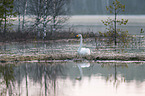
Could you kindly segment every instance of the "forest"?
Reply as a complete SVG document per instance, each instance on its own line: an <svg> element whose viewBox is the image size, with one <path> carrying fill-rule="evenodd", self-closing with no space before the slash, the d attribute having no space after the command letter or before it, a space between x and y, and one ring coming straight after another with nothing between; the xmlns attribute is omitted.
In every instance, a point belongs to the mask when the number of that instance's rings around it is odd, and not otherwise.
<svg viewBox="0 0 145 96"><path fill-rule="evenodd" d="M0 26L1 40L6 39L13 39L17 37L22 38L30 37L31 38L35 37L35 36L39 38L41 37L44 39L46 36L46 34L48 31L49 28L50 35L54 35L53 34L57 29L62 27L64 22L70 18L66 15L68 15L69 10L68 6L69 0L2 0L4 1L0 1L0 12L1 10L0 17ZM13 28L16 27L18 28ZM15 21L15 25L14 23ZM15 34L14 32L15 30Z"/></svg>
<svg viewBox="0 0 145 96"><path fill-rule="evenodd" d="M17 38L25 40L28 39L35 38L40 39L38 38L45 39L61 38L63 37L60 30L65 26L65 22L69 20L70 19L72 15L104 15L111 14L106 10L106 6L112 6L112 4L113 0L62 0L3 0L1 1L0 2L0 12L1 10L0 17L0 37L2 41L11 40L13 40ZM137 15L141 15L145 13L145 6L142 5L145 3L145 1L141 0L129 0L125 1L119 0L121 3L125 5L125 12L121 12L117 15L121 14L132 15L130 14ZM67 37L73 38L75 35L70 34L70 32L75 33L71 31L69 29L62 32L68 36L64 37L65 38L69 38Z"/></svg>
<svg viewBox="0 0 145 96"><path fill-rule="evenodd" d="M0 41L4 42L8 41L12 42L13 41L21 42L22 41L34 41L53 40L72 39L76 39L77 31L70 28L67 29L69 30L63 30L65 25L65 22L71 18L72 10L72 5L79 4L80 1L76 2L75 0L74 1L68 0L4 0L0 2ZM104 10L109 14L115 15L112 17L114 18L109 18L105 20L100 20L105 29L106 26L106 29L104 33L99 31L98 33L93 33L93 31L90 31L86 33L81 33L84 39L87 38L94 38L95 46L97 48L99 47L99 43L102 47L102 42L105 42L108 46L108 44L112 46L111 44L115 45L115 47L120 47L119 43L120 45L121 43L122 48L128 47L128 46L133 48L136 46L140 48L138 49L142 48L144 41L144 28L141 28L138 30L139 36L134 36L129 34L128 30L125 30L118 27L119 26L127 26L128 20L123 18L119 20L118 15L123 13L127 10L132 7L127 8L129 2L123 2L126 4L124 4L118 0L113 1L111 4L111 0L105 0L107 1L102 0L100 3L100 0L96 0L96 2L94 3L101 4L95 7L103 6L99 8ZM85 4L86 7L89 11L89 3L92 5L93 1L92 0L88 3L87 1L84 1L80 4ZM52 59L57 58L49 56L48 54L48 58L47 57L41 58L42 59L46 58L46 59L51 58ZM78 8L74 6L73 7L77 8L76 12L82 9L83 5L80 7L82 8ZM144 60L144 58L137 56L136 58L140 60ZM73 59L76 55L71 57L71 55L68 55L69 58ZM20 60L24 60L28 58L27 57L25 58L20 58ZM126 59L128 59L133 60L130 57ZM33 57L39 59L39 54L37 58ZM92 10L96 8L92 8L91 8ZM93 57L97 59L99 58L95 57ZM134 2L138 3L135 0ZM138 7L138 4L135 5ZM143 0L142 2L139 3L143 3ZM98 11L97 8L96 11ZM144 11L139 11L142 12ZM62 57L64 56L59 56Z"/></svg>

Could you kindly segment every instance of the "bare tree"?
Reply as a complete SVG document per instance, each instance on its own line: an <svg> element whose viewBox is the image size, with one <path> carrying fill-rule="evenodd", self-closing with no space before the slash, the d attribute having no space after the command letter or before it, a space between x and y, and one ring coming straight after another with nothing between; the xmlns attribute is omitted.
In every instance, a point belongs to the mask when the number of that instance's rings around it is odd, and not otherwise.
<svg viewBox="0 0 145 96"><path fill-rule="evenodd" d="M50 28L53 29L54 32L57 28L56 26L62 24L60 23L64 23L67 19L67 16L59 16L62 15L66 15L68 10L67 9L67 2L70 0L30 0L30 1L32 5L30 8L31 15L32 14L36 16L34 25L32 26L35 27L36 27L37 32L37 36L40 37L40 31L37 29L39 29L39 25L43 26L43 30L42 35L43 33L43 38L47 37L46 36L47 27L48 28L52 27Z"/></svg>
<svg viewBox="0 0 145 96"><path fill-rule="evenodd" d="M20 19L22 12L21 14L22 9L21 5L22 7L22 3L21 2L23 1L19 0L14 0L15 11L17 12L18 16L18 32L20 32L21 21L21 17Z"/></svg>
<svg viewBox="0 0 145 96"><path fill-rule="evenodd" d="M39 38L40 36L39 25L42 21L41 22L43 8L43 0L31 0L32 7L30 7L30 11L32 11L35 16L36 14L35 22L34 26L36 27L37 35Z"/></svg>
<svg viewBox="0 0 145 96"><path fill-rule="evenodd" d="M43 0L30 0L30 3L33 5L31 6L29 11L33 13L30 14L37 16L35 18L35 23L34 21L33 27L36 27L37 35L39 37L40 37L39 24L43 23L42 22L41 19L42 21L42 17L43 13L42 15L43 7Z"/></svg>
<svg viewBox="0 0 145 96"><path fill-rule="evenodd" d="M23 16L22 29L23 31L25 27L25 17L27 10L27 0L23 0L23 14L22 12Z"/></svg>
<svg viewBox="0 0 145 96"><path fill-rule="evenodd" d="M36 17L35 18L35 22L33 26L34 27L36 27L37 32L37 36L40 37L39 25L42 25L43 27L43 31L42 35L43 33L43 38L46 37L46 29L47 23L51 21L50 16L50 11L49 13L50 5L51 0L30 0L30 1L32 5L30 8L30 12L33 12L31 14L35 15Z"/></svg>
<svg viewBox="0 0 145 96"><path fill-rule="evenodd" d="M51 7L50 3L51 5L51 0L44 0L43 4L44 2L43 13L43 40L45 36L46 38L46 27L48 22L50 21L49 16L50 15L49 12L50 14L49 9Z"/></svg>
<svg viewBox="0 0 145 96"><path fill-rule="evenodd" d="M52 18L51 25L51 29L52 35L58 28L62 27L62 24L68 19L68 15L67 17L69 11L69 7L67 6L70 2L70 0L52 0L51 4L52 2L51 6L52 4L52 6L50 10L51 14L50 12Z"/></svg>

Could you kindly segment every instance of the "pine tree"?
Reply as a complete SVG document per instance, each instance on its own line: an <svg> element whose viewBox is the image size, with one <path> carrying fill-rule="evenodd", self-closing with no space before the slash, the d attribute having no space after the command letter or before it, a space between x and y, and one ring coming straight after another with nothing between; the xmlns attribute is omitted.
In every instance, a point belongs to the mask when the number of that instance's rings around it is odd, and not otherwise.
<svg viewBox="0 0 145 96"><path fill-rule="evenodd" d="M14 5L13 4L14 0L3 0L1 1L0 2L0 26L2 29L2 22L4 22L4 28L3 29L5 34L6 32L7 27L13 25L8 22L8 19L13 20L9 18L13 16L16 16L16 12L13 11Z"/></svg>
<svg viewBox="0 0 145 96"><path fill-rule="evenodd" d="M4 18L4 10L3 1L0 1L0 31L1 33L2 26L2 22Z"/></svg>

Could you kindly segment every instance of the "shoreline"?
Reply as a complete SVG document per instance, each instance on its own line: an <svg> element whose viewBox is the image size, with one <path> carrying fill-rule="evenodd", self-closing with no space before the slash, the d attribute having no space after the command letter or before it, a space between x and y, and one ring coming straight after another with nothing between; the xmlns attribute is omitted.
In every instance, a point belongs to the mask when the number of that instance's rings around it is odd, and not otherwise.
<svg viewBox="0 0 145 96"><path fill-rule="evenodd" d="M33 54L34 55L30 54L27 54L19 55L11 53L12 52L8 53L6 52L5 54L1 54L0 57L0 63L13 62L23 62L23 61L27 62L31 61L31 62L35 61L39 62L42 61L46 62L51 61L57 62L58 61L65 61L69 60L74 61L78 61L76 60L81 58L80 57L73 53L74 54L61 53L60 55L59 53L53 54L40 54L38 53L37 55ZM81 59L91 61L89 62L94 61L96 62L98 60L111 60L128 61L145 61L145 56L143 52L142 54L136 53L137 54L130 53L132 54L128 53L125 53L121 54L114 51L112 52L114 53L107 53L105 52L101 53L99 52L93 53L90 55L84 56L83 55ZM78 41L80 40L75 38L75 34L72 35L73 38L69 38L65 39L67 38L61 39L59 38L51 40L39 40L41 39L37 40L32 40L28 39L28 41L12 42L14 41L8 42L0 42L0 45L12 43L30 43L37 42L35 43L48 42L52 42L50 43L59 42L77 42L75 41L80 42ZM89 36L87 36L87 33L84 39L87 40L96 40L96 35L92 36L92 34L89 34ZM89 37L91 38L88 38Z"/></svg>
<svg viewBox="0 0 145 96"><path fill-rule="evenodd" d="M32 61L37 62L43 62L41 61L45 62L56 61L54 62L61 61L77 61L75 62L85 60L92 62L93 60L93 62L100 61L109 61L107 60L112 61L136 61L145 62L145 56L143 55L135 55L131 56L121 55L117 55L109 56L111 55L106 56L108 55L104 56L106 55L102 56L94 55L95 54L79 57L78 55L62 54L56 54L54 55L41 55L33 56L35 55L29 56L31 55L27 56L21 56L17 55L9 56L2 56L0 57L0 61L1 63L12 62L34 62Z"/></svg>

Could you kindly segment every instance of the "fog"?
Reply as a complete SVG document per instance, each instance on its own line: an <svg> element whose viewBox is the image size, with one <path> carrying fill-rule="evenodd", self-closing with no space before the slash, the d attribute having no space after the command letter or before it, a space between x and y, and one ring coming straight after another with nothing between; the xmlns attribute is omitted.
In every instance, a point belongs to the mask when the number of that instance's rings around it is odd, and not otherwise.
<svg viewBox="0 0 145 96"><path fill-rule="evenodd" d="M74 15L105 15L110 13L108 11L107 13L106 6L107 6L111 5L114 0L70 0L70 1L67 6L68 7L70 8L70 12L67 14ZM121 2L121 4L125 5L125 12L120 13L120 14L131 15L141 15L145 14L145 0L117 0ZM31 0L27 0L27 12L25 13L30 14L34 13L30 10L31 5L32 7L33 5L32 3ZM20 5L21 5L22 9L19 11L22 11L24 7L22 6L26 5L24 3L25 0L20 0L22 1ZM17 0L13 3L15 4L15 8L17 8L19 3L18 2Z"/></svg>
<svg viewBox="0 0 145 96"><path fill-rule="evenodd" d="M111 5L114 0L72 0L70 6L71 12L69 12L73 15L100 15L98 14L102 15L109 14L106 10L106 6ZM136 14L140 15L145 14L145 0L118 0L121 1L122 4L125 5L125 12L120 13L122 14L131 15L131 14L136 15Z"/></svg>

